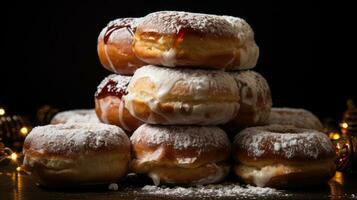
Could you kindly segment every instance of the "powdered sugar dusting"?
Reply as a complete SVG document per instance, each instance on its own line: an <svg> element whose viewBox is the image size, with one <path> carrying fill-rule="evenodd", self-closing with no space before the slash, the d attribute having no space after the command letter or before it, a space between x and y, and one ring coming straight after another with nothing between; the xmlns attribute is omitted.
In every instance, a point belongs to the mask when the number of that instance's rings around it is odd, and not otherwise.
<svg viewBox="0 0 357 200"><path fill-rule="evenodd" d="M127 87L131 79L131 76L127 76L114 74L110 74L112 75L107 76L99 85L97 88L97 94L99 94L102 90L104 88L107 86L109 88L106 88L107 90L112 92L125 91L127 90ZM111 81L115 82L115 85L106 85Z"/></svg>
<svg viewBox="0 0 357 200"><path fill-rule="evenodd" d="M177 186L172 188L163 186L158 187L158 186L147 185L142 188L140 192L142 192L146 194L161 195L173 196L178 197L217 197L215 198L224 197L234 197L247 198L251 198L256 197L254 198L285 196L290 196L287 194L285 194L278 190L271 188L265 188L250 186L251 185L243 186L238 184L228 183L226 184L219 184L202 186L190 187L179 187Z"/></svg>
<svg viewBox="0 0 357 200"><path fill-rule="evenodd" d="M200 149L203 151L210 149L206 147L225 147L229 148L230 144L229 140L225 132L221 129L217 127L211 126L165 126L144 124L136 130L133 134L130 139L134 143L139 143L140 141L144 141L149 144L158 145L165 143L173 144L174 149L181 150L194 147Z"/></svg>
<svg viewBox="0 0 357 200"><path fill-rule="evenodd" d="M138 30L140 33L140 29L144 29L144 31L149 32L159 32L163 34L169 34L178 33L180 29L190 29L199 32L216 36L231 37L238 37L235 27L231 23L221 16L197 13L184 12L174 11L160 11L158 12L151 13L144 17L142 21L138 24ZM141 23L144 26L140 26Z"/></svg>
<svg viewBox="0 0 357 200"><path fill-rule="evenodd" d="M110 190L117 191L119 187L118 184L114 183L112 183L108 185L108 190Z"/></svg>
<svg viewBox="0 0 357 200"><path fill-rule="evenodd" d="M44 152L51 154L76 155L87 153L103 148L110 149L117 148L121 146L129 146L130 142L127 136L123 131L123 130L116 126L99 123L95 124L87 123L68 123L66 124L48 125L35 127L27 136L24 143L24 152L30 146L32 151L36 151L40 154Z"/></svg>
<svg viewBox="0 0 357 200"><path fill-rule="evenodd" d="M98 37L98 42L103 39L108 30L108 28L115 27L123 27L123 29L127 30L128 27L131 30L129 31L135 32L135 30L139 21L142 19L140 18L120 18L109 22L105 28L103 28ZM109 39L109 43L110 42L114 41L123 37L123 33L119 31L115 31L110 35Z"/></svg>
<svg viewBox="0 0 357 200"><path fill-rule="evenodd" d="M309 111L304 109L292 108L272 108L271 111L269 118L267 121L267 124L274 124L291 125L295 126L299 128L308 128L313 129L320 130L324 129L320 121L314 114Z"/></svg>
<svg viewBox="0 0 357 200"><path fill-rule="evenodd" d="M96 114L94 109L81 109L77 110L72 110L60 112L58 113L52 118L51 123L51 124L66 123L82 122L93 123L101 123L96 115Z"/></svg>
<svg viewBox="0 0 357 200"><path fill-rule="evenodd" d="M302 156L309 159L318 159L318 157L334 154L334 149L332 144L328 137L323 133L313 130L296 128L292 126L270 125L271 126L254 127L245 129L235 136L235 143L237 146L246 150L249 156L259 159L265 155L266 151L272 152L274 154L289 159L303 155Z"/></svg>
<svg viewBox="0 0 357 200"><path fill-rule="evenodd" d="M238 37L240 41L241 44L243 44L249 40L253 40L254 38L254 33L252 29L248 23L243 19L237 17L229 16L221 16L225 19L229 22L230 22L233 27L236 29L234 30L239 30L238 33Z"/></svg>

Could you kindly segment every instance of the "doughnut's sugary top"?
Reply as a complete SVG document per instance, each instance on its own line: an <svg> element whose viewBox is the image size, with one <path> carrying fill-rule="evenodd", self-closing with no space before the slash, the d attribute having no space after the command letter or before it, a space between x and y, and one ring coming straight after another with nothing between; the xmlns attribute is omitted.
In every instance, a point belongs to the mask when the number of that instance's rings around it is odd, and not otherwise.
<svg viewBox="0 0 357 200"><path fill-rule="evenodd" d="M305 109L297 108L282 108L272 107L271 112L267 122L267 124L273 124L292 125L301 128L308 128L312 129L321 130L323 129L323 126L318 118L311 112Z"/></svg>
<svg viewBox="0 0 357 200"><path fill-rule="evenodd" d="M116 126L99 123L66 123L68 124L63 124L40 126L33 128L31 132L27 136L24 143L24 152L29 152L37 154L54 155L70 157L75 157L84 154L102 152L127 150L130 145L129 139L122 129Z"/></svg>
<svg viewBox="0 0 357 200"><path fill-rule="evenodd" d="M228 37L235 38L239 37L238 32L242 33L250 32L251 30L250 26L243 20L236 18L228 16L221 16L209 14L193 13L189 12L171 11L160 11L158 12L151 13L144 17L142 19L138 24L138 28L137 30L139 34L142 32L151 32L163 34L176 34L181 30L185 30L194 33L212 36L221 37Z"/></svg>
<svg viewBox="0 0 357 200"><path fill-rule="evenodd" d="M140 18L119 18L109 22L106 27L103 28L98 37L98 42L104 39L104 43L106 43L114 41L119 40L124 37L127 37L128 34L132 35L134 34L137 27L138 22L142 19ZM124 33L116 30L120 30L121 29L125 29Z"/></svg>
<svg viewBox="0 0 357 200"><path fill-rule="evenodd" d="M207 151L213 147L222 148L229 148L230 144L229 140L225 132L221 129L217 127L213 126L168 126L156 125L144 124L137 129L131 137L130 140L134 143L144 143L149 146L166 145L170 146L176 150L194 149L198 149L202 152Z"/></svg>
<svg viewBox="0 0 357 200"><path fill-rule="evenodd" d="M270 126L253 127L245 129L236 135L234 142L238 154L242 154L251 159L257 160L266 158L267 159L283 159L287 160L291 159L314 160L322 158L333 158L335 153L333 146L329 138L323 133L315 130L298 128L292 126L282 125L268 125Z"/></svg>
<svg viewBox="0 0 357 200"><path fill-rule="evenodd" d="M146 166L163 166L194 167L202 166L208 163L212 163L224 161L230 156L231 145L226 133L220 128L213 126L169 126L144 124L137 129L130 138L132 144L132 148L135 156L135 164L143 164Z"/></svg>
<svg viewBox="0 0 357 200"><path fill-rule="evenodd" d="M97 88L97 91L95 95L96 98L102 98L106 96L117 96L120 98L127 93L127 87L131 79L131 76L125 76L121 75L111 74L102 81Z"/></svg>
<svg viewBox="0 0 357 200"><path fill-rule="evenodd" d="M86 123L98 123L100 122L96 115L95 110L93 109L80 109L76 110L70 110L57 113L52 119L50 124L65 123L83 122Z"/></svg>

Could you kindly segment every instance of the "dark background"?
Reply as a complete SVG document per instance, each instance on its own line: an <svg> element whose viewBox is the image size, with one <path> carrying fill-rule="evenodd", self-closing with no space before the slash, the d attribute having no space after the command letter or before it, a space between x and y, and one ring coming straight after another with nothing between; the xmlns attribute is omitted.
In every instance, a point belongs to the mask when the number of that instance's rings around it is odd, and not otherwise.
<svg viewBox="0 0 357 200"><path fill-rule="evenodd" d="M274 106L301 107L311 110L320 117L331 117L339 121L345 108L345 102L350 97L356 100L355 79L356 75L348 65L343 64L334 53L342 50L333 48L329 45L339 41L333 35L341 29L336 25L328 28L328 32L321 26L326 19L322 16L320 7L310 4L298 4L286 5L269 2L263 3L247 1L213 1L200 2L196 1L164 1L160 3L153 1L117 1L112 1L52 2L48 3L20 2L13 2L3 8L5 12L5 27L2 28L5 33L2 43L2 63L0 67L0 104L5 105L13 113L33 115L40 106L47 104L63 109L89 108L94 106L93 95L99 82L109 73L100 65L97 55L96 48L97 37L102 28L111 20L120 17L139 17L154 11L163 10L178 10L238 16L247 20L255 32L256 41L260 48L261 53L258 64L255 70L264 75L270 84L273 96Z"/></svg>

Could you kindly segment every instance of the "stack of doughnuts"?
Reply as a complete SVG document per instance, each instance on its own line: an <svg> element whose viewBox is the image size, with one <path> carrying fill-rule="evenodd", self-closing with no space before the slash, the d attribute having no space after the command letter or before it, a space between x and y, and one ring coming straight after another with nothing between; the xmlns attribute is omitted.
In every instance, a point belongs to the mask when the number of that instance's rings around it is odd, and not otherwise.
<svg viewBox="0 0 357 200"><path fill-rule="evenodd" d="M220 125L229 123L222 128L228 130L235 126L244 127L265 123L269 115L272 102L269 87L265 79L259 73L248 70L255 67L259 56L259 49L254 40L254 32L245 20L235 17L172 11L159 11L140 18L122 18L109 22L99 35L97 48L100 61L105 68L117 74L105 78L99 86L95 96L97 116L102 122L119 126L130 134L142 123L173 125L191 124L196 125Z"/></svg>
<svg viewBox="0 0 357 200"><path fill-rule="evenodd" d="M133 134L131 138L133 155L132 169L134 172L146 174L153 179L154 184L206 184L220 181L227 175L229 166L227 162L230 152L230 145L226 132L216 126L228 124L222 127L245 127L264 123L269 116L271 105L270 89L265 79L258 72L248 71L257 64L259 49L254 40L254 34L250 26L242 19L236 17L172 11L159 11L140 18L117 19L109 23L100 34L98 40L98 55L104 67L117 74L106 77L99 86L95 96L97 115L102 122L116 125Z"/></svg>
<svg viewBox="0 0 357 200"><path fill-rule="evenodd" d="M297 128L284 119L286 111L276 110L271 115L272 99L269 85L262 75L251 70L256 65L259 55L259 49L254 40L254 32L245 20L235 17L172 11L158 11L139 18L127 18L117 19L109 23L99 34L97 48L100 61L104 67L114 73L106 77L99 85L95 94L95 111L98 118L102 123L83 123L76 121L63 122L62 116L55 117L50 125L34 128L26 139L24 146L25 167L37 177L42 184L47 185L106 183L121 179L130 171L150 177L155 185L164 184L196 185L217 183L225 179L230 170L232 157L235 159L234 172L242 182L263 187L289 187L299 185L307 181L318 184L330 178L335 169L333 148L331 143L325 135L317 130ZM312 124L306 128L321 129L319 122L306 112L291 117L295 123L300 117L304 118L303 124ZM234 136L233 149L228 135Z"/></svg>

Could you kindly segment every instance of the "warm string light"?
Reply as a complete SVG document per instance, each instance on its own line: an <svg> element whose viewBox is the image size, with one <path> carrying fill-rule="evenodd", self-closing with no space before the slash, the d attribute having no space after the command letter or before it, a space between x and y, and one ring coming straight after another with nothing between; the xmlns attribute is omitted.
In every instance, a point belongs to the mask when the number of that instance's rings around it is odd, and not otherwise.
<svg viewBox="0 0 357 200"><path fill-rule="evenodd" d="M12 153L9 157L11 160L16 162L18 157L16 153Z"/></svg>
<svg viewBox="0 0 357 200"><path fill-rule="evenodd" d="M342 122L339 124L340 126L341 131L344 135L348 135L347 134L349 127L348 123L346 122Z"/></svg>
<svg viewBox="0 0 357 200"><path fill-rule="evenodd" d="M28 134L29 130L30 129L25 126L24 126L20 129L20 133L24 136L26 136Z"/></svg>
<svg viewBox="0 0 357 200"><path fill-rule="evenodd" d="M0 151L3 153L1 157L0 155L0 162L2 162L4 160L10 160L16 167L16 172L20 172L22 171L22 167L20 165L18 160L22 155L21 153L17 153L13 151L9 148L4 146L4 144L2 143L0 143ZM27 134L31 131L32 127L30 126L20 126L20 128L16 130L18 130L17 134L23 137L23 138L27 136ZM25 122L21 119L23 118L17 118L19 117L15 116L12 118L9 117L5 118L7 121L16 120L20 119L20 122ZM6 117L6 110L2 107L0 107L0 116L2 117ZM1 137L0 140L1 142Z"/></svg>
<svg viewBox="0 0 357 200"><path fill-rule="evenodd" d="M334 180L339 183L339 184L344 185L344 178L343 173L342 173L338 171L336 171L334 178L333 176L333 180Z"/></svg>
<svg viewBox="0 0 357 200"><path fill-rule="evenodd" d="M347 127L348 129L348 125L345 121L344 123L341 123L341 127L346 129Z"/></svg>
<svg viewBox="0 0 357 200"><path fill-rule="evenodd" d="M332 140L336 140L340 139L341 135L339 132L330 132L329 134L329 138Z"/></svg>
<svg viewBox="0 0 357 200"><path fill-rule="evenodd" d="M23 155L20 153L13 152L10 148L6 147L2 149L3 153L5 153L4 157L0 158L0 162L6 159L10 160L10 161L16 165L16 170L17 172L21 172L22 171L22 167L20 165L18 161L19 157Z"/></svg>
<svg viewBox="0 0 357 200"><path fill-rule="evenodd" d="M6 114L6 112L4 108L0 108L0 116L2 116Z"/></svg>
<svg viewBox="0 0 357 200"><path fill-rule="evenodd" d="M347 102L347 109L344 113L341 121L339 124L341 131L344 134L342 135L347 135L352 136L352 135L356 136L357 134L357 109L352 99L349 99Z"/></svg>
<svg viewBox="0 0 357 200"><path fill-rule="evenodd" d="M17 172L21 172L22 169L21 166L20 167L18 161L19 155L20 154L18 154L14 152L9 156L7 157L10 159L17 165L16 170Z"/></svg>

